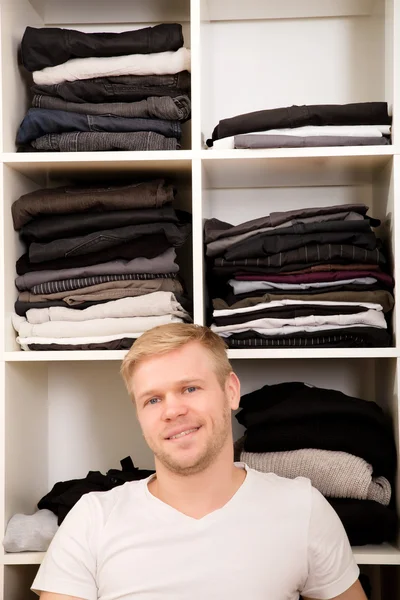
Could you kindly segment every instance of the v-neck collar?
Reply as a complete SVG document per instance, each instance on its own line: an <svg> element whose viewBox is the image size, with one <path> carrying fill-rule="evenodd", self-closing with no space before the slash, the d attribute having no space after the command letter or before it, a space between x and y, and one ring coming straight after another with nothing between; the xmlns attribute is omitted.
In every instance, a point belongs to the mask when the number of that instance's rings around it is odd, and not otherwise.
<svg viewBox="0 0 400 600"><path fill-rule="evenodd" d="M154 510L158 517L179 522L185 522L195 527L200 526L213 521L226 512L237 502L246 491L249 485L249 468L244 462L235 462L233 465L246 471L246 476L241 485L230 499L221 507L198 519L187 515L156 497L149 491L148 484L156 477L156 473L143 481L143 491L148 503Z"/></svg>

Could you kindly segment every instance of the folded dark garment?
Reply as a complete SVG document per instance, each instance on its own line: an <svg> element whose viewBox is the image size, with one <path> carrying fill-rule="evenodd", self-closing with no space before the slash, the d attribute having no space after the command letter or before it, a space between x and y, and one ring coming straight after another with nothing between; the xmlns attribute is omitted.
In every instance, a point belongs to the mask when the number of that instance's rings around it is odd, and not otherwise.
<svg viewBox="0 0 400 600"><path fill-rule="evenodd" d="M250 330L246 332L235 334L224 339L230 349L257 348L302 348L306 347L323 348L354 348L377 347L387 347L391 345L391 337L386 330L369 327L354 327L341 330L328 330L316 332L305 332L281 336L264 336L254 331Z"/></svg>
<svg viewBox="0 0 400 600"><path fill-rule="evenodd" d="M132 210L142 208L159 208L167 204L171 204L175 196L176 191L173 186L168 184L162 178L148 181L137 181L117 184L113 183L92 185L71 185L52 188L39 189L23 195L12 204L11 210L15 230L19 230L24 225L39 215L57 215L61 214L101 212L121 210Z"/></svg>
<svg viewBox="0 0 400 600"><path fill-rule="evenodd" d="M289 283L293 284L323 282L337 282L348 279L370 277L376 279L387 287L391 288L395 285L392 277L378 268L373 270L356 270L330 271L326 272L322 271L310 273L306 273L297 275L293 274L285 274L279 275L269 274L253 274L237 273L235 279L239 281L267 281L277 283Z"/></svg>
<svg viewBox="0 0 400 600"><path fill-rule="evenodd" d="M269 227L276 227L295 219L314 217L324 217L324 215L330 215L354 212L359 214L365 216L369 208L363 204L345 204L325 207L312 207L280 212L273 212L267 216L245 222L235 226L229 223L215 218L207 219L204 224L204 229L205 243L207 244L221 238L230 237L250 232L257 232L260 228ZM371 226L378 226L381 222L377 220L377 225L374 224L370 221Z"/></svg>
<svg viewBox="0 0 400 600"><path fill-rule="evenodd" d="M142 273L140 274L98 275L87 277L51 281L35 285L30 290L30 294L41 295L45 295L63 292L73 291L104 283L116 281L146 281L157 279L174 279L177 277L176 273L165 273L161 274L155 273Z"/></svg>
<svg viewBox="0 0 400 600"><path fill-rule="evenodd" d="M267 273L269 268L282 270L282 267L291 267L286 270L294 270L293 265L323 264L325 262L343 262L348 264L352 262L379 264L381 265L386 263L386 259L384 255L378 247L374 250L368 250L357 246L338 243L340 244L312 244L298 248L270 255L266 257L232 260L229 261L222 258L215 258L213 272L218 276L223 274L228 275L238 272L251 271L253 267L264 268Z"/></svg>
<svg viewBox="0 0 400 600"><path fill-rule="evenodd" d="M66 351L89 350L129 350L134 342L136 341L136 338L122 338L107 342L99 343L80 344L76 345L66 344L58 344L54 343L48 344L28 344L29 349L33 351Z"/></svg>
<svg viewBox="0 0 400 600"><path fill-rule="evenodd" d="M31 142L32 151L55 152L86 152L109 151L149 151L176 150L180 148L177 138L173 137L166 137L152 131L141 131L137 132L114 133L102 132L73 132L44 135L36 139Z"/></svg>
<svg viewBox="0 0 400 600"><path fill-rule="evenodd" d="M374 145L390 145L390 140L386 137L367 137L323 136L310 136L306 137L287 135L281 135L243 134L234 137L234 147L238 149L287 148L312 147L370 146Z"/></svg>
<svg viewBox="0 0 400 600"><path fill-rule="evenodd" d="M308 448L315 448L347 452L363 458L373 466L375 476L383 475L392 480L396 467L397 455L391 421L377 403L351 397L339 391L312 386L299 382L292 382L266 386L242 396L240 403L241 411L235 415L239 423L247 428L244 450L251 452L267 452Z"/></svg>
<svg viewBox="0 0 400 600"><path fill-rule="evenodd" d="M46 67L62 64L71 58L106 57L134 54L145 54L176 50L183 46L182 25L173 23L169 23L135 30L118 33L111 32L87 33L69 29L59 28L40 28L26 27L21 43L21 60L26 69L30 71L40 70Z"/></svg>
<svg viewBox="0 0 400 600"><path fill-rule="evenodd" d="M363 290L349 291L334 291L319 293L318 295L312 294L286 294L256 293L235 295L230 293L223 298L214 298L212 302L215 309L225 310L231 308L243 308L271 301L288 299L308 301L311 303L317 299L321 301L348 302L353 302L357 303L366 302L376 303L381 305L385 313L391 311L394 305L394 300L393 296L389 291L376 288L372 289L369 285L368 288Z"/></svg>
<svg viewBox="0 0 400 600"><path fill-rule="evenodd" d="M351 545L358 546L369 544L379 544L387 542L395 541L396 535L398 528L398 519L396 511L381 504L370 500L339 499L333 498L326 498L337 513L345 529Z"/></svg>
<svg viewBox="0 0 400 600"><path fill-rule="evenodd" d="M332 125L387 125L391 124L391 118L388 114L388 107L386 102L367 102L338 105L306 105L272 109L252 112L221 120L214 129L211 140L207 140L207 144L211 147L213 141L230 136L272 129L292 128L309 125L317 126Z"/></svg>
<svg viewBox="0 0 400 600"><path fill-rule="evenodd" d="M172 206L167 206L158 208L138 209L83 213L74 213L59 215L41 215L33 219L22 227L20 231L21 238L27 242L38 241L49 241L76 235L84 235L96 231L137 224L166 222L177 223L179 218Z"/></svg>
<svg viewBox="0 0 400 600"><path fill-rule="evenodd" d="M63 238L45 243L32 242L29 247L29 260L33 263L84 255L95 253L136 240L137 241L147 239L150 246L154 235L163 235L168 242L170 247L177 247L182 245L189 235L191 226L187 223L176 223L163 222L159 223L148 223L98 231L81 236Z"/></svg>
<svg viewBox="0 0 400 600"><path fill-rule="evenodd" d="M338 305L334 306L330 305L305 304L303 305L285 305L281 307L270 308L266 307L261 310L255 310L237 313L233 312L229 315L219 316L213 316L213 323L218 326L224 326L245 323L258 319L268 318L275 319L291 319L316 315L326 316L333 315L356 314L364 312L368 310L367 308L356 304L352 305Z"/></svg>
<svg viewBox="0 0 400 600"><path fill-rule="evenodd" d="M37 263L31 263L27 252L17 260L16 269L18 275L22 275L30 271L73 268L97 264L117 259L125 259L130 260L139 256L143 256L147 258L153 258L166 251L171 245L163 234L151 236L144 236L126 243L99 251L84 255L74 256L45 261Z"/></svg>
<svg viewBox="0 0 400 600"><path fill-rule="evenodd" d="M114 102L134 102L154 96L166 96L175 97L179 95L186 95L190 94L191 76L187 70L174 75L152 75L148 76L130 75L95 78L51 85L33 85L31 89L32 93L61 98L66 101L80 103L89 102L93 103Z"/></svg>
<svg viewBox="0 0 400 600"><path fill-rule="evenodd" d="M338 245L345 244L355 246L369 250L374 250L377 245L377 239L375 235L372 231L359 232L345 231L330 231L300 234L267 236L263 234L253 236L236 244L228 249L225 253L224 258L229 261L234 260L243 260L253 258L262 258L280 253L315 244L333 244Z"/></svg>
<svg viewBox="0 0 400 600"><path fill-rule="evenodd" d="M59 134L83 132L110 133L154 132L163 136L180 139L182 134L180 121L148 118L131 118L107 115L88 115L59 110L55 110L35 108L30 108L24 118L19 127L16 138L16 144L21 145L33 143L33 141L49 134Z"/></svg>
<svg viewBox="0 0 400 600"><path fill-rule="evenodd" d="M39 509L46 509L51 511L58 516L58 524L60 525L68 513L83 495L92 491L108 491L129 481L135 481L146 478L155 472L151 470L142 470L134 466L131 457L126 457L120 461L123 470L114 469L110 469L105 476L100 471L90 471L85 478L55 483L51 491L40 500L37 505Z"/></svg>

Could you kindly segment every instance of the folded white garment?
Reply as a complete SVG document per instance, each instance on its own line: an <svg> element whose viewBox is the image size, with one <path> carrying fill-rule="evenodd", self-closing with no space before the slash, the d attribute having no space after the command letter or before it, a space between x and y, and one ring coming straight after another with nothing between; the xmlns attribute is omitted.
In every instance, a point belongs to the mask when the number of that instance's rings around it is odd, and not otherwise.
<svg viewBox="0 0 400 600"><path fill-rule="evenodd" d="M183 47L175 51L168 51L159 53L143 54L134 54L122 56L110 57L73 58L62 64L33 72L33 81L39 85L53 85L68 81L72 81L103 77L127 75L162 75L175 74L182 71L190 71L190 50Z"/></svg>
<svg viewBox="0 0 400 600"><path fill-rule="evenodd" d="M157 326L172 323L182 323L183 319L170 315L152 316L148 317L114 318L95 319L83 321L51 321L39 324L32 324L27 322L25 318L14 314L12 317L13 326L21 337L45 337L62 338L88 336L120 334L126 332L135 333L142 332Z"/></svg>
<svg viewBox="0 0 400 600"><path fill-rule="evenodd" d="M268 329L256 327L247 327L247 324L242 324L242 329L237 329L226 331L217 331L216 328L212 324L211 328L222 337L227 337L239 333L245 333L250 330L265 336L288 336L292 334L307 332L321 332L335 330L340 331L348 328L361 327L365 327L365 324L356 324L344 326L342 325L331 325L311 326L293 327L289 326L273 329ZM34 343L32 340L30 343Z"/></svg>
<svg viewBox="0 0 400 600"><path fill-rule="evenodd" d="M267 131L247 132L252 135L271 135L275 136L284 135L289 135L302 137L319 136L361 137L382 137L382 135L389 135L391 132L391 125L362 125L360 126L308 126L293 128L272 129ZM214 141L212 149L234 149L234 135Z"/></svg>
<svg viewBox="0 0 400 600"><path fill-rule="evenodd" d="M62 338L46 337L26 337L26 338L18 336L16 339L17 343L21 345L22 350L30 351L29 344L48 345L70 345L77 346L91 344L101 344L114 341L115 340L120 340L125 338L130 339L136 339L142 335L145 331L133 333L131 332L126 332L119 334L108 335L88 336L76 337L70 338L66 337Z"/></svg>
<svg viewBox="0 0 400 600"><path fill-rule="evenodd" d="M232 279L228 282L233 289L235 294L247 293L260 290L264 290L279 289L288 291L289 290L302 290L324 288L329 288L341 285L346 285L350 284L359 285L371 285L377 282L376 278L368 277L363 277L361 278L357 278L327 282L301 283L296 284L280 282L279 283L266 281L254 281L236 280Z"/></svg>
<svg viewBox="0 0 400 600"><path fill-rule="evenodd" d="M212 325L212 329L217 333L223 333L229 331L241 331L256 328L285 330L286 327L294 327L298 328L323 326L327 325L340 326L344 326L361 325L370 327L387 328L387 324L383 313L373 310L368 310L361 313L352 314L324 315L312 315L304 317L300 317L281 319L268 318L254 319L244 323L221 326Z"/></svg>
<svg viewBox="0 0 400 600"><path fill-rule="evenodd" d="M287 299L283 300L260 303L254 306L250 306L241 308L229 309L218 309L213 311L213 316L229 316L233 314L243 314L256 311L260 311L271 308L277 308L290 305L296 305L300 306L305 305L336 306L361 306L371 310L382 311L382 306L376 303L358 302L347 302L325 301L307 301Z"/></svg>
<svg viewBox="0 0 400 600"><path fill-rule="evenodd" d="M54 536L58 529L58 520L56 515L48 509L37 510L33 515L17 514L12 516L7 526L3 543L4 548L6 552L20 552L27 551L46 552Z"/></svg>
<svg viewBox="0 0 400 600"><path fill-rule="evenodd" d="M26 320L32 324L37 324L49 322L66 321L85 321L94 319L115 318L140 317L167 315L174 315L186 320L190 320L189 315L176 300L175 295L171 292L167 292L159 291L136 297L128 297L99 304L94 305L82 310L65 307L52 307L40 309L29 309L26 314Z"/></svg>

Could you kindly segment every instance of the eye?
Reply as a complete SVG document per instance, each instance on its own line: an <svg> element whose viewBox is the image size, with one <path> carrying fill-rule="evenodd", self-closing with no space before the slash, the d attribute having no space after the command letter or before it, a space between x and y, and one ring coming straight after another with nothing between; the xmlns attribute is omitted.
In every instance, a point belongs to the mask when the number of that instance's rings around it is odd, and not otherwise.
<svg viewBox="0 0 400 600"><path fill-rule="evenodd" d="M191 393L197 390L198 388L195 386L189 386L185 391L189 393Z"/></svg>
<svg viewBox="0 0 400 600"><path fill-rule="evenodd" d="M149 399L147 403L145 404L149 404L153 405L159 402L160 399L156 397Z"/></svg>

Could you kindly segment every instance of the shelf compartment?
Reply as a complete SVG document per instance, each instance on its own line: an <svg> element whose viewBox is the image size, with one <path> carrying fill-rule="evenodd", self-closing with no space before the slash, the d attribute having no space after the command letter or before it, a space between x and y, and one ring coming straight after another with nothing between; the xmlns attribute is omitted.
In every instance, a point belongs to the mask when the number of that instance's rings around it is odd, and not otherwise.
<svg viewBox="0 0 400 600"><path fill-rule="evenodd" d="M374 147L354 148L311 148L263 150L234 150L220 151L208 150L202 151L203 166L207 176L209 187L215 188L236 187L241 188L306 186L353 185L371 183L377 173L390 163L394 154L394 146L386 146L378 150Z"/></svg>

